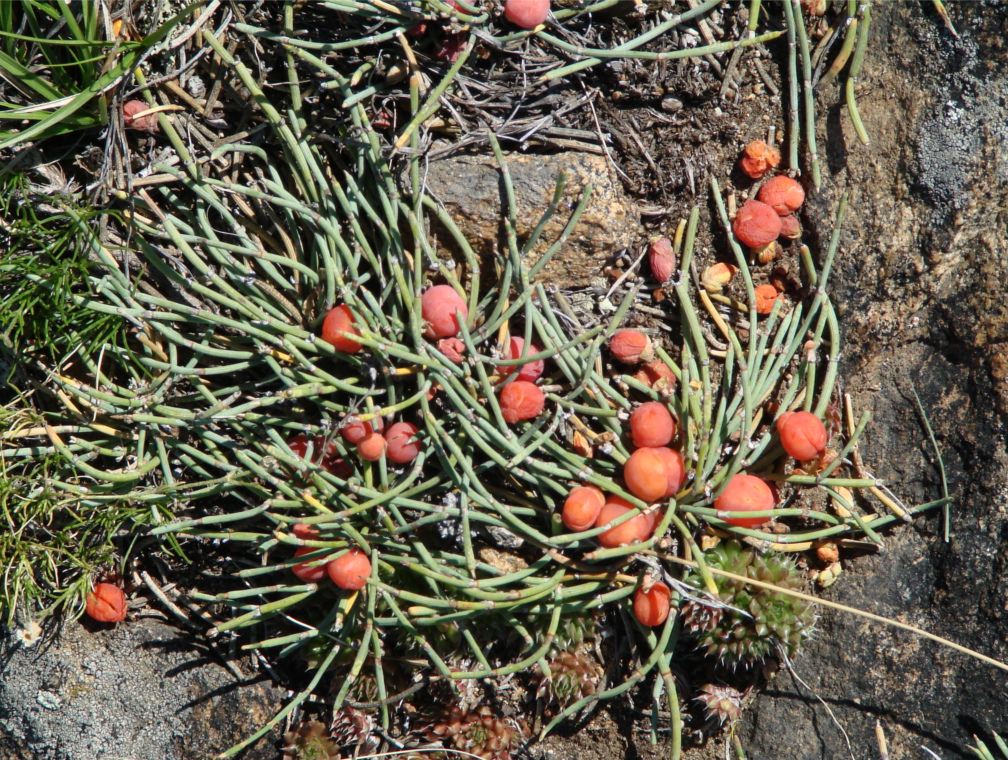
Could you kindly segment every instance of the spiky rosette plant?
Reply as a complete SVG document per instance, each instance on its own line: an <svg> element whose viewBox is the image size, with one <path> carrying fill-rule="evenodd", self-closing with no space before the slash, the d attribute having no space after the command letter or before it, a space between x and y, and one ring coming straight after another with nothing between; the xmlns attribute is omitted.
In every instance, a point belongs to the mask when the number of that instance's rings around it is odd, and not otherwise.
<svg viewBox="0 0 1008 760"><path fill-rule="evenodd" d="M547 662L549 674L541 673L537 694L538 698L557 705L562 709L596 694L602 682L605 671L593 653L583 648L572 650L563 650L558 652Z"/></svg>
<svg viewBox="0 0 1008 760"><path fill-rule="evenodd" d="M284 733L283 760L335 760L340 757L340 747L330 736L328 730L324 724L318 721L302 721L294 726L292 730Z"/></svg>
<svg viewBox="0 0 1008 760"><path fill-rule="evenodd" d="M476 755L484 760L508 760L526 737L527 730L523 722L496 715L493 709L484 703L468 710L453 706L431 729L431 738L441 741L446 748L451 748Z"/></svg>
<svg viewBox="0 0 1008 760"><path fill-rule="evenodd" d="M795 655L805 640L812 635L816 620L814 605L809 601L770 588L758 587L713 573L714 582L717 588L716 613L708 613L700 609L710 605L701 599L691 599L684 610L684 624L694 637L698 646L710 656L731 667L747 667L773 656L778 647L789 658ZM791 558L772 552L762 554L735 541L727 540L704 554L704 562L709 567L766 583L787 591L802 591L806 583L804 576ZM699 573L690 573L684 579L700 593L706 587Z"/></svg>

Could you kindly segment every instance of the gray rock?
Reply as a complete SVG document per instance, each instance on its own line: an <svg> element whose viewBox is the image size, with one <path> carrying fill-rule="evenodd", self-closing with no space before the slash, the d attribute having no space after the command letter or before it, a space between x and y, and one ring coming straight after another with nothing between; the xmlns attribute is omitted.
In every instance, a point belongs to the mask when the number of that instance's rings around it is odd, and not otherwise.
<svg viewBox="0 0 1008 760"><path fill-rule="evenodd" d="M557 212L549 222L528 260L533 265L561 234L586 185L592 184L592 195L573 234L544 268L541 277L562 287L586 286L606 260L632 244L640 229L638 212L604 157L585 153L563 153L555 155L507 155L507 163L516 196L519 244L528 239L551 201L560 171L567 175L563 199ZM460 155L432 162L425 168L424 179L428 193L445 207L475 251L482 256L488 256L495 250L507 250L501 218L504 193L500 170L492 157ZM442 230L439 238L444 242L448 238Z"/></svg>
<svg viewBox="0 0 1008 760"><path fill-rule="evenodd" d="M89 631L79 622L67 622L51 635L28 647L6 628L0 635L0 757L4 760L111 760L117 758L161 760L205 760L237 743L265 723L282 705L280 692L260 677L239 682L214 656L175 629L156 621L138 619L107 629ZM277 735L267 736L241 757L275 759Z"/></svg>

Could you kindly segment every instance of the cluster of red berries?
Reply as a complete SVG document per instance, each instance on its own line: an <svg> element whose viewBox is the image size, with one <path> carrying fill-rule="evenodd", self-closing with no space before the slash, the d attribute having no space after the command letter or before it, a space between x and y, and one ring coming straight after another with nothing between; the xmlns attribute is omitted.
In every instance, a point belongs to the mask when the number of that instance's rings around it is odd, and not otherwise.
<svg viewBox="0 0 1008 760"><path fill-rule="evenodd" d="M307 582L318 583L328 576L337 587L346 590L358 590L364 587L368 578L371 574L371 563L367 555L354 547L331 559L319 560L309 560L293 565L292 570L299 579ZM293 525L293 535L302 540L316 540L321 536L318 529L302 523ZM319 550L308 546L301 546L294 552L294 557L298 558Z"/></svg>

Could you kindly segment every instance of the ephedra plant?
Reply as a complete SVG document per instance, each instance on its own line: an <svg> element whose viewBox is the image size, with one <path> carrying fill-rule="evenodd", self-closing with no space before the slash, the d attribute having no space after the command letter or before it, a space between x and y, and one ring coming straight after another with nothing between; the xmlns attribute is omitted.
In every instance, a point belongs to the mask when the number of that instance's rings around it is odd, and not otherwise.
<svg viewBox="0 0 1008 760"><path fill-rule="evenodd" d="M390 725L402 695L428 685L451 706L431 723L430 736L449 746L504 758L529 727L504 721L471 693L476 683L516 675L550 704L541 732L594 704L653 678L654 715L668 706L674 755L678 753L680 710L672 663L689 599L688 631L705 647L746 668L784 645L792 655L814 619L807 606L763 606L789 618L771 631L745 628L750 647L718 648L715 616L740 630L747 621L702 611L728 588L709 569L695 539L716 536L735 554L719 563L792 588L793 564L779 555L810 548L813 542L875 532L905 515L861 517L847 490L877 486L847 471L846 458L869 421L863 416L829 458L798 468L786 455L774 422L794 410L825 420L834 398L841 335L827 289L844 203L827 250L793 246L803 278L800 289L759 309L749 256L734 237L720 188L712 182L712 238L722 240L740 276L732 298L701 288L695 249L702 213L694 207L670 245L678 263L666 282L676 329L669 343L643 341L621 329L637 293L624 288L617 310L596 326L584 327L537 275L575 229L591 188L573 209L563 209L563 176L541 222L526 241L516 237L516 204L506 156L491 136L506 204L503 251L489 261L476 256L457 224L423 187L416 130L397 174L351 82L304 46L278 47L290 76L281 93L268 90L207 26L202 38L248 93L270 134L272 151L245 142L221 145L213 157L243 154L241 175L222 174L195 158L172 120L159 113L159 124L179 161L152 166L160 181L133 195L120 192L123 209L102 237L77 216L90 259L84 286L68 294L76 310L120 321L124 337L61 358L30 354L26 364L50 392L31 432L2 451L7 461L54 460L46 490L88 509L127 502L140 507L136 525L180 552L191 541L216 540L230 548L233 571L217 579L229 590L192 589L188 596L216 611L211 637L231 636L279 661L306 660L311 671L295 697L259 733L224 754L234 754L330 686L333 724ZM347 119L323 140L306 116L297 72L321 75L348 100ZM620 620L619 661L606 672L591 655L603 620ZM753 477L775 498L764 505L717 503L737 477ZM577 488L592 488L598 512L565 519L567 499ZM528 261L550 217L564 215L565 230L532 265ZM834 499L839 511L809 507L813 493ZM428 230L444 229L452 244L439 249ZM329 742L314 727L297 738ZM680 560L696 566L684 582Z"/></svg>

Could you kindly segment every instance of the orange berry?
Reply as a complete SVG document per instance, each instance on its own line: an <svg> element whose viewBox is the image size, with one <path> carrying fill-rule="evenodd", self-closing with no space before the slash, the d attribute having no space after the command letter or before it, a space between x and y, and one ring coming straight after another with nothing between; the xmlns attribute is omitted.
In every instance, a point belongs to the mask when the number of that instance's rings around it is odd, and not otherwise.
<svg viewBox="0 0 1008 760"><path fill-rule="evenodd" d="M368 557L356 547L330 561L326 564L325 568L333 583L340 588L348 590L358 590L364 587L371 572L371 563Z"/></svg>
<svg viewBox="0 0 1008 760"><path fill-rule="evenodd" d="M618 526L610 528L599 535L598 540L603 547L609 548L637 543L647 538L654 526L653 518L640 513ZM626 500L616 496L609 496L606 503L600 511L596 521L595 527L602 527L613 522L634 508Z"/></svg>
<svg viewBox="0 0 1008 760"><path fill-rule="evenodd" d="M616 332L610 340L609 346L615 359L626 364L636 364L640 362L650 362L654 357L654 350L650 338L642 332L632 329L624 329Z"/></svg>
<svg viewBox="0 0 1008 760"><path fill-rule="evenodd" d="M643 586L638 588L635 593L633 603L635 617L643 625L651 627L664 623L670 612L670 589L664 582L656 582L646 592Z"/></svg>
<svg viewBox="0 0 1008 760"><path fill-rule="evenodd" d="M738 240L751 248L757 248L773 241L779 236L781 225L779 216L774 208L758 200L747 200L737 213L733 226L733 231Z"/></svg>
<svg viewBox="0 0 1008 760"><path fill-rule="evenodd" d="M418 427L408 422L398 422L391 425L385 435L385 439L387 444L386 455L389 460L398 464L406 464L413 461L420 454L421 444L415 437L418 432Z"/></svg>
<svg viewBox="0 0 1008 760"><path fill-rule="evenodd" d="M760 179L771 169L776 167L779 163L781 158L779 150L767 145L763 140L757 140L749 143L744 150L740 163L743 170L751 179Z"/></svg>
<svg viewBox="0 0 1008 760"><path fill-rule="evenodd" d="M359 457L366 461L379 461L385 453L386 449L386 441L382 434L377 432L373 432L364 436L357 444L357 449Z"/></svg>
<svg viewBox="0 0 1008 760"><path fill-rule="evenodd" d="M327 570L327 562L320 562L318 558L293 565L291 569L298 578L306 582L319 582L326 576ZM317 549L311 547L303 546L297 549L294 554L295 558L317 551ZM313 564L318 561L320 564Z"/></svg>
<svg viewBox="0 0 1008 760"><path fill-rule="evenodd" d="M524 29L533 29L546 21L550 11L550 0L504 0L504 16L510 22Z"/></svg>
<svg viewBox="0 0 1008 760"><path fill-rule="evenodd" d="M658 401L644 402L631 413L629 421L633 443L638 447L662 447L670 443L676 432L676 424L666 405Z"/></svg>
<svg viewBox="0 0 1008 760"><path fill-rule="evenodd" d="M755 300L757 313L761 315L768 315L772 311L774 303L780 294L772 284L763 284L755 288Z"/></svg>
<svg viewBox="0 0 1008 760"><path fill-rule="evenodd" d="M353 418L349 423L345 424L340 428L340 432L346 441L352 444L357 444L366 436L374 432L381 433L385 427L383 417L377 416L368 421L362 421L358 418Z"/></svg>
<svg viewBox="0 0 1008 760"><path fill-rule="evenodd" d="M623 474L629 491L636 497L649 502L658 500L663 498L668 484L668 470L664 456L660 454L653 448L638 448L629 458L624 466Z"/></svg>
<svg viewBox="0 0 1008 760"><path fill-rule="evenodd" d="M599 514L605 503L605 495L597 488L593 486L576 486L569 493L565 501L561 516L564 525L570 530L576 532L587 530L594 526Z"/></svg>
<svg viewBox="0 0 1008 760"><path fill-rule="evenodd" d="M676 270L676 258L671 241L664 237L652 241L648 249L649 264L653 275L658 282L665 283L672 277Z"/></svg>
<svg viewBox="0 0 1008 760"><path fill-rule="evenodd" d="M760 478L751 475L739 473L735 475L714 502L715 509L726 512L755 511L762 511L774 508L776 501L773 492L768 484ZM724 519L730 524L742 527L751 527L762 524L771 518L765 517L750 518L735 517Z"/></svg>
<svg viewBox="0 0 1008 760"><path fill-rule="evenodd" d="M341 351L352 354L359 352L363 345L351 339L351 336L359 336L360 334L355 325L356 321L354 314L347 305L341 304L330 310L323 321L321 333L322 339Z"/></svg>
<svg viewBox="0 0 1008 760"><path fill-rule="evenodd" d="M792 413L788 412L781 415L775 423L783 446L788 455L799 461L807 461L815 458L824 452L829 439L824 423L811 412L802 411Z"/></svg>
<svg viewBox="0 0 1008 760"><path fill-rule="evenodd" d="M514 379L534 383L542 375L545 365L544 360L537 360L518 365L504 365L496 367L497 373L505 377L509 376L518 369L518 373ZM515 360L521 358L524 348L524 339L519 337L511 337L509 344L509 354L508 359ZM533 343L530 343L529 350L524 354L529 355L538 353L542 350Z"/></svg>
<svg viewBox="0 0 1008 760"><path fill-rule="evenodd" d="M468 316L468 308L463 298L449 285L443 284L432 287L423 293L421 300L421 309L422 319L425 324L424 335L428 338L446 338L455 336L459 330L459 314L463 322Z"/></svg>
<svg viewBox="0 0 1008 760"><path fill-rule="evenodd" d="M659 447L655 449L663 458L665 462L667 470L667 481L665 493L662 498L669 498L679 491L685 481L686 476L684 460L679 452L667 447Z"/></svg>
<svg viewBox="0 0 1008 760"><path fill-rule="evenodd" d="M103 582L97 584L87 595L85 603L85 611L87 615L97 622L106 623L116 623L125 620L127 611L125 595L121 588L111 583Z"/></svg>
<svg viewBox="0 0 1008 760"><path fill-rule="evenodd" d="M519 421L536 418L542 412L545 402L545 395L539 387L528 381L516 380L503 386L500 395L500 406L503 417L507 423L514 424Z"/></svg>
<svg viewBox="0 0 1008 760"><path fill-rule="evenodd" d="M805 195L803 188L797 181L784 175L780 175L770 179L761 187L757 195L758 200L770 206L780 216L788 215L800 208L804 201Z"/></svg>

